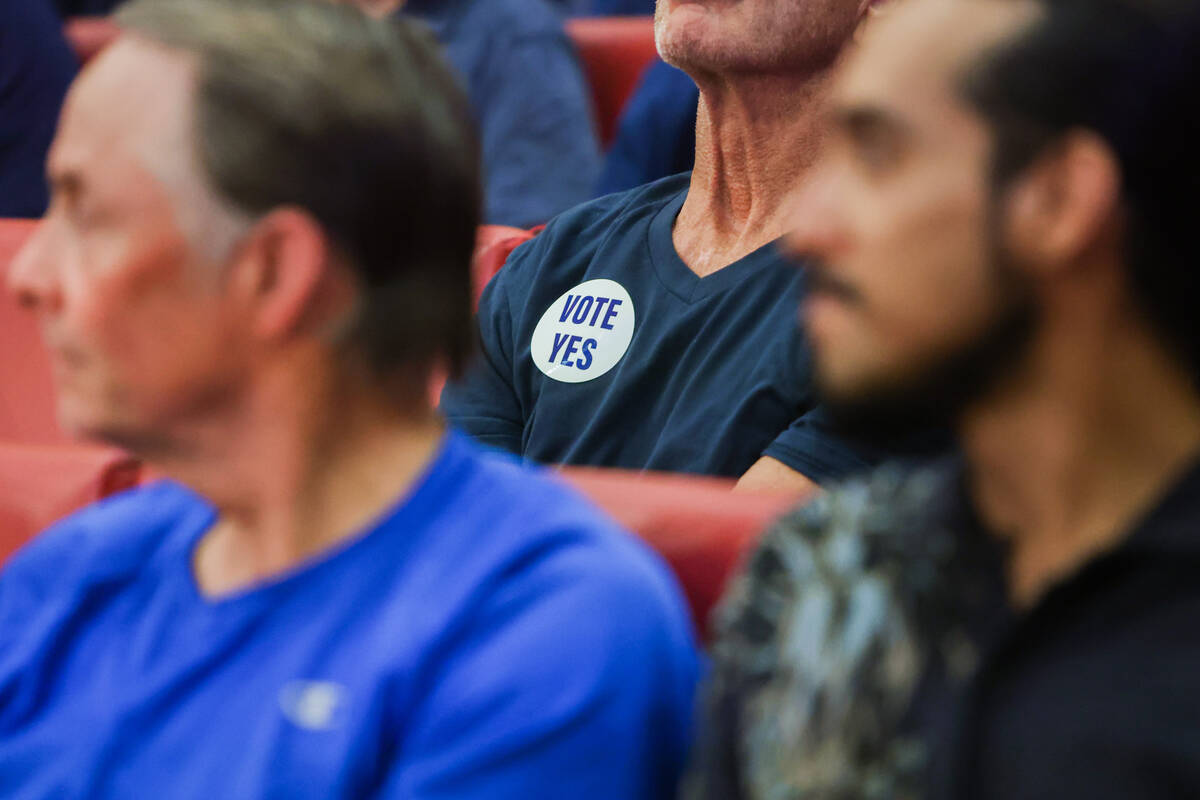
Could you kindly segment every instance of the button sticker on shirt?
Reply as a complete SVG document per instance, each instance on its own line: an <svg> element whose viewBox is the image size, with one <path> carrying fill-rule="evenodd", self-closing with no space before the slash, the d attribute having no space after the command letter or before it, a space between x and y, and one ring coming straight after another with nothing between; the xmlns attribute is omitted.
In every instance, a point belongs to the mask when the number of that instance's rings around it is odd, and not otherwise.
<svg viewBox="0 0 1200 800"><path fill-rule="evenodd" d="M544 313L534 331L531 342L531 353L535 364L548 377L566 383L582 383L604 375L620 361L628 349L634 333L635 315L631 298L623 286L609 279L596 279L582 283L559 297Z"/></svg>

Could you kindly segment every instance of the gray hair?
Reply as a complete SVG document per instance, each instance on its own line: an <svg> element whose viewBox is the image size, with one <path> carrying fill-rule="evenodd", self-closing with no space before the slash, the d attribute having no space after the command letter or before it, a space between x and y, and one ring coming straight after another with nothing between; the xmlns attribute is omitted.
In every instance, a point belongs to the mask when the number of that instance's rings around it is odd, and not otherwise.
<svg viewBox="0 0 1200 800"><path fill-rule="evenodd" d="M117 12L117 22L128 31L198 58L195 135L199 164L218 196L248 220L285 205L303 208L321 224L335 249L352 266L361 284L361 306L353 336L378 372L388 376L415 366L424 371L441 358L454 374L461 369L472 346L470 263L481 202L479 148L467 100L426 29L401 19L375 20L353 8L320 0L134 0Z"/></svg>

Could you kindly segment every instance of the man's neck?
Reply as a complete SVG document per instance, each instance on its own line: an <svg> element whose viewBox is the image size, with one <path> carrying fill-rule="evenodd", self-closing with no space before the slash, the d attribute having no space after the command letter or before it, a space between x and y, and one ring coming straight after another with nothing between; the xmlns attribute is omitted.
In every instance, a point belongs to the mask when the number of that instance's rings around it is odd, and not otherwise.
<svg viewBox="0 0 1200 800"><path fill-rule="evenodd" d="M701 277L723 268L784 234L785 199L801 184L820 144L830 69L807 75L742 76L724 81L699 79L701 94L697 123L696 158L688 195L674 227L674 244L683 261Z"/></svg>
<svg viewBox="0 0 1200 800"><path fill-rule="evenodd" d="M987 527L1011 544L1010 594L1017 606L1029 607L1049 588L1093 557L1117 544L1200 453L1200 403L1189 378L1143 330L1117 327L1083 347L1057 348L1051 343L1036 352L1027 371L992 402L969 413L960 428L975 502Z"/></svg>
<svg viewBox="0 0 1200 800"><path fill-rule="evenodd" d="M236 413L188 432L185 443L151 464L206 497L218 510L218 519L192 554L196 582L207 596L221 596L270 579L362 532L410 488L431 461L444 434L441 423L430 409L404 414L365 381L342 382L315 369L306 376L318 380L295 380L285 376L259 386Z"/></svg>

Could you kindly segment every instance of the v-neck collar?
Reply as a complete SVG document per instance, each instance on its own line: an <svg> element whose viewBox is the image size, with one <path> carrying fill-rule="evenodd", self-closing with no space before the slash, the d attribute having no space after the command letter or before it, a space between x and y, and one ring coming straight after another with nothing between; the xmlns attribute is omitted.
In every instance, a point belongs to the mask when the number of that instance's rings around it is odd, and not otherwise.
<svg viewBox="0 0 1200 800"><path fill-rule="evenodd" d="M694 303L738 285L753 273L778 262L782 257L778 252L775 242L768 243L738 260L705 277L698 276L680 257L673 243L673 226L687 196L686 188L657 211L647 229L647 242L651 262L660 280L667 289L686 303Z"/></svg>

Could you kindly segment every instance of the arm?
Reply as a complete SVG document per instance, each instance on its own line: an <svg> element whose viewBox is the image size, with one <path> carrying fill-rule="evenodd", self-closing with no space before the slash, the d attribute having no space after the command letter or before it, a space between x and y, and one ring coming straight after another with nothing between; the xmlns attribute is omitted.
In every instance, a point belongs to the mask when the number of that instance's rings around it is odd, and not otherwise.
<svg viewBox="0 0 1200 800"><path fill-rule="evenodd" d="M811 490L873 467L878 462L878 456L835 435L823 410L819 406L798 418L767 447L762 456L739 480L736 489L740 491L794 491L798 493Z"/></svg>
<svg viewBox="0 0 1200 800"><path fill-rule="evenodd" d="M590 198L600 169L600 152L593 124L590 99L585 80L565 35L553 36L547 34L497 40L493 44L479 98L473 98L479 115L486 180L486 223L526 227L544 223L557 214Z"/></svg>
<svg viewBox="0 0 1200 800"><path fill-rule="evenodd" d="M447 383L442 392L439 409L450 424L484 444L518 454L522 451L524 415L514 387L512 326L513 321L507 296L507 280L503 269L489 283L483 292L477 314L479 333L478 353L467 371L460 379Z"/></svg>
<svg viewBox="0 0 1200 800"><path fill-rule="evenodd" d="M762 456L738 481L734 490L740 492L760 492L789 493L799 495L807 495L820 489L816 483L804 475L770 456Z"/></svg>
<svg viewBox="0 0 1200 800"><path fill-rule="evenodd" d="M398 756L380 796L421 800L520 800L543 797L567 797L573 800L653 800L672 796L686 749L697 664L689 623L682 602L663 577L609 563L591 548L575 548L575 553L553 555L554 564L536 566L534 574L511 579L472 618L431 670L435 677L416 689L418 705L407 721Z"/></svg>

